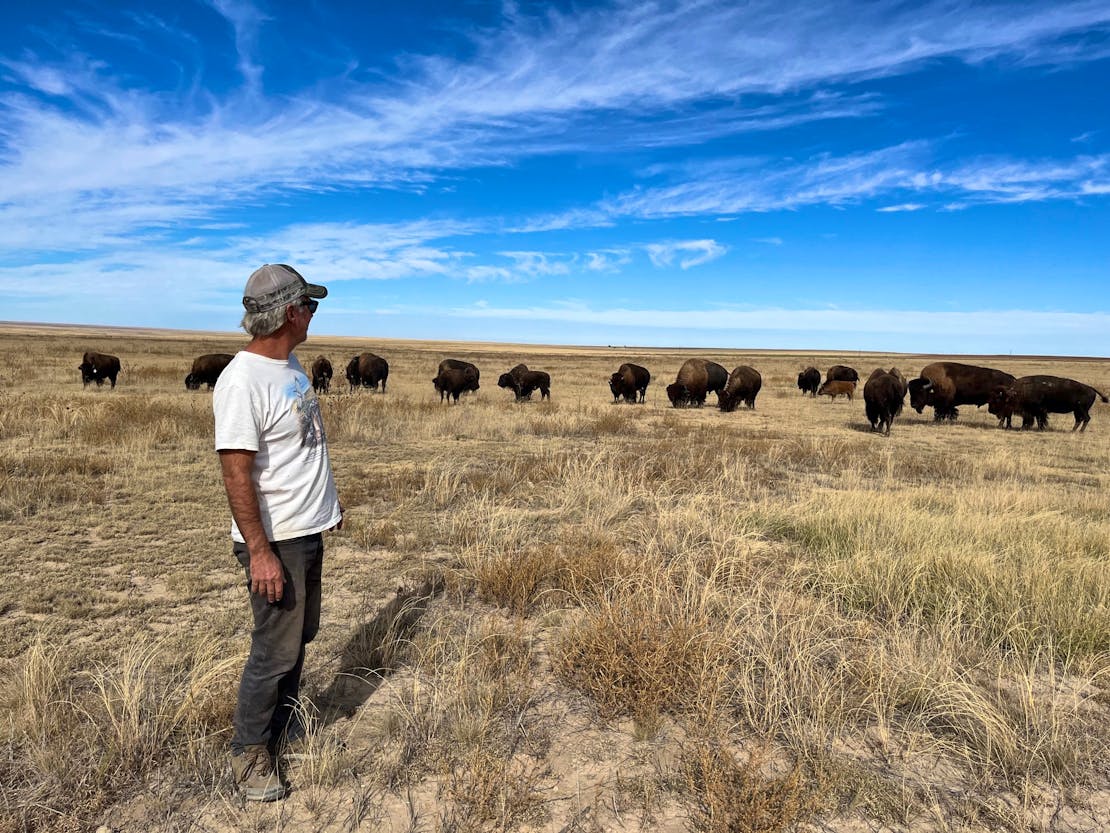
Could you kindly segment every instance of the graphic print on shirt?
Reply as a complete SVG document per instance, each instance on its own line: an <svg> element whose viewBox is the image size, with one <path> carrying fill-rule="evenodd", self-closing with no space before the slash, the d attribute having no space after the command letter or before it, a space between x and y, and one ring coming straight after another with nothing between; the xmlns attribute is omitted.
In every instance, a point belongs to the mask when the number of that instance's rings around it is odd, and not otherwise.
<svg viewBox="0 0 1110 833"><path fill-rule="evenodd" d="M289 392L293 401L293 411L298 421L300 428L302 447L314 452L323 446L325 442L324 428L318 399L313 388L306 377L298 377L290 387Z"/></svg>

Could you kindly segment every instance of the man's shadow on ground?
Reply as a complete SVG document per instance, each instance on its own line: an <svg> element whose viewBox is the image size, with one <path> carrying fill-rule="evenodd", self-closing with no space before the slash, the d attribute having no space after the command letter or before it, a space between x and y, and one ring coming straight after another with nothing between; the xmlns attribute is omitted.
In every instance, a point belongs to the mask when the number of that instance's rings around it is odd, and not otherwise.
<svg viewBox="0 0 1110 833"><path fill-rule="evenodd" d="M425 580L413 589L399 589L396 595L381 608L373 620L360 626L351 636L339 656L339 667L327 688L315 700L321 728L340 720L353 716L395 668L399 653L426 612L429 604L443 589L442 577L436 576Z"/></svg>

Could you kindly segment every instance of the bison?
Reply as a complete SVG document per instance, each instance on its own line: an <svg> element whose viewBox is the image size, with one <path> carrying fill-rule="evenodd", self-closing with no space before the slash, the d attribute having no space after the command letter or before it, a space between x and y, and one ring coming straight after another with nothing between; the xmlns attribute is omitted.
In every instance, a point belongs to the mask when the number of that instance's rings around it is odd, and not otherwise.
<svg viewBox="0 0 1110 833"><path fill-rule="evenodd" d="M852 381L838 380L827 380L820 387L818 391L818 395L828 395L832 401L839 395L846 395L849 402L853 399L856 383Z"/></svg>
<svg viewBox="0 0 1110 833"><path fill-rule="evenodd" d="M470 391L477 391L480 387L479 382L480 374L478 368L471 363L459 360L447 359L440 363L436 376L432 381L436 391L440 393L440 402L446 397L449 403L453 399L456 405L461 394Z"/></svg>
<svg viewBox="0 0 1110 833"><path fill-rule="evenodd" d="M87 386L91 382L95 382L99 388L102 384L105 378L110 380L112 389L116 386L117 377L121 369L120 361L118 357L93 351L88 351L83 354L83 359L78 368L81 373L83 386Z"/></svg>
<svg viewBox="0 0 1110 833"><path fill-rule="evenodd" d="M999 386L992 394L988 406L991 413L999 417L1000 427L1004 421L1008 428L1013 413L1021 413L1023 420L1022 429L1030 428L1035 420L1039 430L1047 428L1048 413L1073 413L1075 420L1072 430L1085 431L1090 419L1090 410L1097 396L1104 403L1108 402L1107 396L1090 386L1071 379L1046 375L1035 375L1018 378L1008 387Z"/></svg>
<svg viewBox="0 0 1110 833"><path fill-rule="evenodd" d="M646 395L646 390L651 378L650 373L647 369L639 365L630 363L623 363L610 378L610 388L616 403L621 398L630 403L645 403Z"/></svg>
<svg viewBox="0 0 1110 833"><path fill-rule="evenodd" d="M185 387L189 390L198 390L202 384L206 384L209 390L215 386L217 379L233 358L233 354L219 353L207 354L199 356L193 361L190 372L185 378Z"/></svg>
<svg viewBox="0 0 1110 833"><path fill-rule="evenodd" d="M525 364L520 364L500 376L498 382L499 387L513 390L516 402L530 398L533 391L539 389L541 393L541 400L550 398L550 376L547 372L529 370Z"/></svg>
<svg viewBox="0 0 1110 833"><path fill-rule="evenodd" d="M859 382L859 377L858 373L854 368L843 365L834 365L828 369L826 376L826 381L840 381Z"/></svg>
<svg viewBox="0 0 1110 833"><path fill-rule="evenodd" d="M389 370L388 362L383 358L369 352L364 352L350 359L345 372L349 385L350 393L360 386L377 390L380 383L382 393L385 393Z"/></svg>
<svg viewBox="0 0 1110 833"><path fill-rule="evenodd" d="M798 374L798 378L797 385L804 395L808 392L811 396L816 397L818 389L821 383L821 373L817 368L810 366Z"/></svg>
<svg viewBox="0 0 1110 833"><path fill-rule="evenodd" d="M311 368L313 388L318 395L323 394L327 394L330 388L330 383L333 376L333 368L331 363L326 357L321 355L316 358L313 363Z"/></svg>
<svg viewBox="0 0 1110 833"><path fill-rule="evenodd" d="M894 419L902 410L907 389L906 381L896 367L887 371L877 368L871 374L864 386L865 411L873 431L879 431L889 436Z"/></svg>
<svg viewBox="0 0 1110 833"><path fill-rule="evenodd" d="M750 366L742 365L735 368L729 376L725 387L720 393L718 399L718 405L721 411L726 412L734 411L738 406L740 402L744 402L749 409L754 409L756 397L761 388L762 382L760 373Z"/></svg>
<svg viewBox="0 0 1110 833"><path fill-rule="evenodd" d="M972 404L978 407L988 402L992 394L1000 387L1009 387L1016 380L1010 374L994 369L951 362L937 362L928 365L921 370L920 377L909 381L908 386L911 407L920 414L926 406L934 407L934 420L956 420L958 416L957 405Z"/></svg>
<svg viewBox="0 0 1110 833"><path fill-rule="evenodd" d="M718 398L728 381L728 374L724 367L715 362L698 358L690 358L682 365L677 375L675 382L667 386L667 394L674 407L696 406L701 407L704 403L706 397L709 392L718 392Z"/></svg>
<svg viewBox="0 0 1110 833"><path fill-rule="evenodd" d="M472 377L473 386L462 393L465 393L470 390L479 390L480 373L479 369L473 364L466 361L454 359L444 359L440 363L437 369L437 376L445 370L454 369L459 369L465 371L468 375Z"/></svg>

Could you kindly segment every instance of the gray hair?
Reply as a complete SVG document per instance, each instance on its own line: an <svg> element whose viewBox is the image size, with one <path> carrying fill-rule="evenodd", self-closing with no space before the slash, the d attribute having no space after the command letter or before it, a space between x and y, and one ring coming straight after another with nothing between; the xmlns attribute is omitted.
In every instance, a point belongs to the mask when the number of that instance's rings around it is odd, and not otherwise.
<svg viewBox="0 0 1110 833"><path fill-rule="evenodd" d="M285 323L285 313L289 304L284 304L276 308L261 312L245 312L241 322L241 327L253 337L263 337L271 335L279 329Z"/></svg>

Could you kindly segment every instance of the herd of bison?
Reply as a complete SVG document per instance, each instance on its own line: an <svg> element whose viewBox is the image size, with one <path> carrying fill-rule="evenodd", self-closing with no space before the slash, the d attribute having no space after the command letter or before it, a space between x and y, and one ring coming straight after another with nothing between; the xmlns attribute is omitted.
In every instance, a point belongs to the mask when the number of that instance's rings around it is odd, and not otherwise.
<svg viewBox="0 0 1110 833"><path fill-rule="evenodd" d="M897 368L873 370L862 387L866 414L873 430L888 434L909 393L911 406L919 413L931 405L936 420L956 420L959 405L988 405L989 412L998 418L999 426L1012 427L1012 416L1021 414L1023 428L1046 428L1049 413L1073 413L1074 429L1085 430L1096 398L1108 403L1108 396L1081 382L1051 375L1032 375L1019 378L992 368L942 361L926 365L917 377L907 381ZM709 392L717 393L719 409L733 412L741 402L752 410L763 381L758 370L743 364L729 373L722 365L706 359L690 358L681 367L674 382L665 389L673 407L702 407ZM797 385L804 395L854 398L860 375L851 366L833 365L822 380L820 370L810 366L798 374ZM461 394L479 390L480 370L470 362L445 358L432 381L441 401L458 401ZM349 360L344 372L351 392L364 387L385 392L389 369L386 359L365 351ZM624 363L610 376L609 385L615 402L644 403L651 375L642 365ZM544 400L550 397L551 375L519 364L499 376L497 386L512 391L516 401L528 400L537 389ZM186 389L213 388L221 372L233 358L232 354L218 353L197 356L185 380ZM87 351L79 367L84 385L109 381L114 388L121 369L119 357ZM321 355L311 365L312 384L317 394L328 394L333 374L332 363Z"/></svg>

